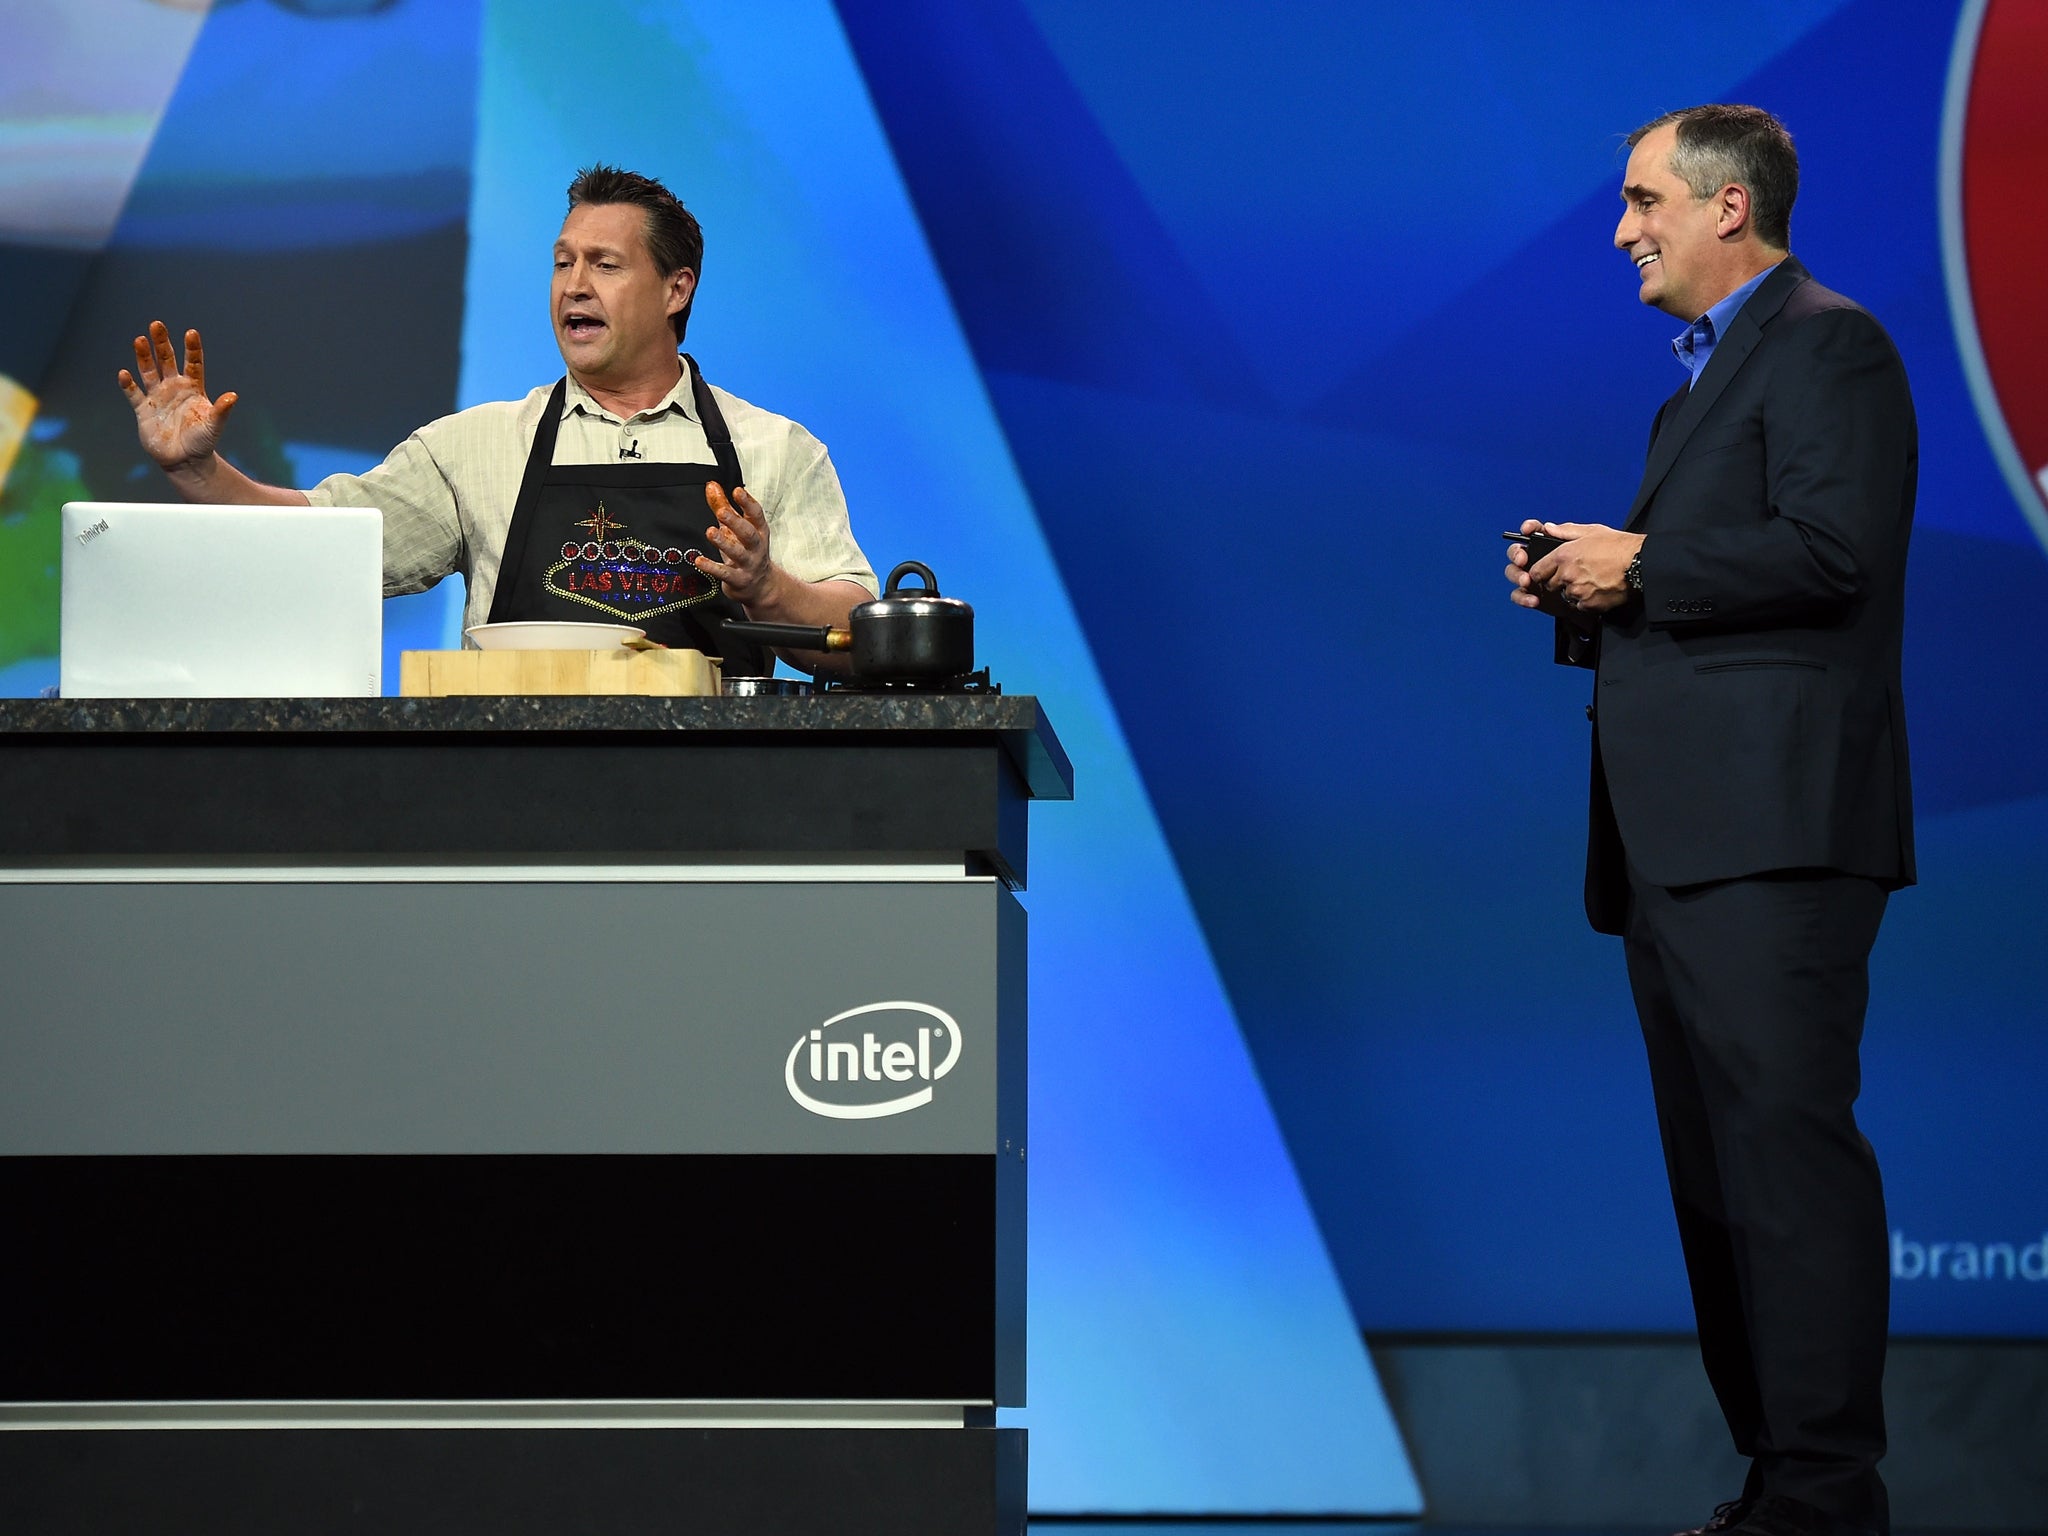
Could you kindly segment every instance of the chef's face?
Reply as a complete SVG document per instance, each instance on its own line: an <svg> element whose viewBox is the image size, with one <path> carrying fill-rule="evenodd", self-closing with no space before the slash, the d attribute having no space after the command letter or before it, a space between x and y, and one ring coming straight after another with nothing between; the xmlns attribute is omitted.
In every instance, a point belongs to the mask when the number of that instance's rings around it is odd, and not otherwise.
<svg viewBox="0 0 2048 1536"><path fill-rule="evenodd" d="M1733 190L1747 200L1739 187L1698 198L1669 165L1677 140L1676 123L1660 126L1633 146L1624 177L1624 211L1613 240L1638 268L1640 300L1687 322L1695 319L1726 294L1722 234L1729 217L1727 191Z"/></svg>
<svg viewBox="0 0 2048 1536"><path fill-rule="evenodd" d="M570 210L554 248L551 299L552 319L562 357L581 381L624 383L673 362L677 342L670 319L689 302L697 277L687 268L666 275L656 269L646 238L646 212L634 204L579 204Z"/></svg>

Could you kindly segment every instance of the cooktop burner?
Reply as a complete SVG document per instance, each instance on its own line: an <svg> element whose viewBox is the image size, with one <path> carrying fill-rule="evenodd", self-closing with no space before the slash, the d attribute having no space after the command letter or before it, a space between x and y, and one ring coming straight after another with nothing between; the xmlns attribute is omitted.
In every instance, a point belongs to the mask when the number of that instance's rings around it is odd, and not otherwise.
<svg viewBox="0 0 2048 1536"><path fill-rule="evenodd" d="M975 672L942 679L892 682L852 679L833 679L826 691L841 692L904 694L973 694L1000 695L1002 686L991 681L987 667Z"/></svg>

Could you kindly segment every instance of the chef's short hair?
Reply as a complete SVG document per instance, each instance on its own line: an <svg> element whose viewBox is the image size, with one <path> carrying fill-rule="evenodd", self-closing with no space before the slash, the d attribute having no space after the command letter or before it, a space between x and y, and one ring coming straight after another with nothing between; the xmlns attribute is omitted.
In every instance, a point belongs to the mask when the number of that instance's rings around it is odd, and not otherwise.
<svg viewBox="0 0 2048 1536"><path fill-rule="evenodd" d="M665 277L685 268L701 278L703 239L698 221L660 181L599 162L580 170L567 189L569 207L631 204L643 209L645 243L657 269ZM679 344L684 337L695 294L671 320Z"/></svg>
<svg viewBox="0 0 2048 1536"><path fill-rule="evenodd" d="M1709 197L1728 184L1742 185L1749 193L1752 223L1759 240L1775 250L1789 250L1789 223L1798 188L1798 161L1791 134L1774 114L1752 105L1712 104L1671 111L1642 125L1626 138L1629 148L1665 124L1676 124L1676 138L1668 165L1697 199Z"/></svg>

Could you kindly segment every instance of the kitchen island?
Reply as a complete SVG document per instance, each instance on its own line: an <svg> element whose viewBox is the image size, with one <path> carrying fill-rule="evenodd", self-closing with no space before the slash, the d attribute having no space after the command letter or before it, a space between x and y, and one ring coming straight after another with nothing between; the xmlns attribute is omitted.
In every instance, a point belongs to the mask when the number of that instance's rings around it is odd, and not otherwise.
<svg viewBox="0 0 2048 1536"><path fill-rule="evenodd" d="M0 1194L20 1261L0 1270L0 1487L49 1528L442 1531L453 1507L495 1531L646 1528L920 1532L1023 1529L1023 1432L994 1427L994 1407L1023 1402L1025 915L1029 802L1072 796L1071 767L1029 696L831 694L764 699L514 698L0 702L0 934L11 991L0 1034Z"/></svg>

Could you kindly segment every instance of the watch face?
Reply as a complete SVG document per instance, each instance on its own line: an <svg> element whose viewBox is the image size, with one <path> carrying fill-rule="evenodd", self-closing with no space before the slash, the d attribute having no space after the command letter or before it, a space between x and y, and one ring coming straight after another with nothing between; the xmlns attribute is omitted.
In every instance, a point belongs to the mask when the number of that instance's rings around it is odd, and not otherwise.
<svg viewBox="0 0 2048 1536"><path fill-rule="evenodd" d="M2038 536L2048 545L2048 286L2040 278L2039 245L2048 210L2048 89L2048 9L2034 0L1969 0L1963 11L1954 48L1944 123L1942 203L1944 262L1957 338L1980 419L2013 493Z"/></svg>

